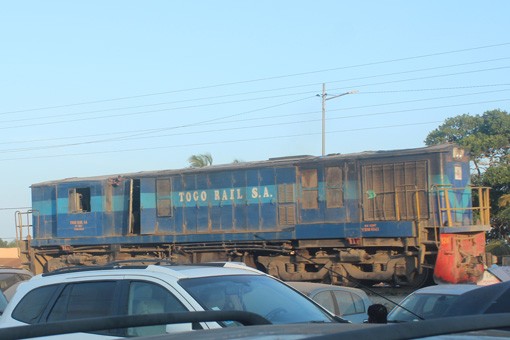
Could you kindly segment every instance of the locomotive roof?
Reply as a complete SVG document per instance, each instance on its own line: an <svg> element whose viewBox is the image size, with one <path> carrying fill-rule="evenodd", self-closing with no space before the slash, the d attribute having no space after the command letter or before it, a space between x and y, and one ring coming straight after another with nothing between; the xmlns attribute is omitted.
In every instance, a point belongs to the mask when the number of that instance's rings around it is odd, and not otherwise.
<svg viewBox="0 0 510 340"><path fill-rule="evenodd" d="M264 161L257 161L237 163L214 165L198 168L189 168L162 170L143 171L131 173L126 173L87 177L75 177L58 180L48 181L34 184L30 187L50 185L65 182L88 181L97 181L106 180L110 178L120 176L124 178L160 177L179 174L187 174L207 172L208 173L217 171L232 170L237 170L271 165L278 166L284 166L311 163L318 161L332 161L345 160L366 159L386 157L395 157L409 155L437 153L452 151L454 147L460 147L452 143L419 148L391 150L367 151L357 153L343 154L337 153L324 156L316 156L306 155L271 158Z"/></svg>

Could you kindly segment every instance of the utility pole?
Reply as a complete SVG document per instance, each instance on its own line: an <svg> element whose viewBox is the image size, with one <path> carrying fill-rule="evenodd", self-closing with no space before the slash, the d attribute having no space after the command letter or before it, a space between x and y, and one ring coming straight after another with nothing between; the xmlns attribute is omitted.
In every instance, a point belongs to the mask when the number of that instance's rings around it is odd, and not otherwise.
<svg viewBox="0 0 510 340"><path fill-rule="evenodd" d="M352 91L328 98L326 98L327 94L325 91L325 83L323 83L323 88L322 95L316 95L322 97L322 156L325 156L325 119L325 102L328 100L334 99L342 96L359 92L360 91Z"/></svg>

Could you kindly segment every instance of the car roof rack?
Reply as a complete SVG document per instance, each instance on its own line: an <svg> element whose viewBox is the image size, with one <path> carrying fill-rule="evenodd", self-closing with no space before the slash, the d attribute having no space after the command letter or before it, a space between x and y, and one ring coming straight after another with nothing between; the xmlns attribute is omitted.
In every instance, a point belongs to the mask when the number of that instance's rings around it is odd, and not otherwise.
<svg viewBox="0 0 510 340"><path fill-rule="evenodd" d="M79 266L65 267L59 268L47 273L42 274L43 277L61 274L67 273L71 273L87 271L105 270L130 268L131 269L145 269L148 265L129 266L111 265L99 265L95 266Z"/></svg>
<svg viewBox="0 0 510 340"><path fill-rule="evenodd" d="M162 259L133 259L131 260L122 260L110 262L105 265L109 265L113 266L122 265L132 263L147 263L159 265L180 265L180 264L170 260Z"/></svg>
<svg viewBox="0 0 510 340"><path fill-rule="evenodd" d="M103 270L122 269L145 269L150 265L173 266L194 266L223 267L233 267L251 269L246 264L239 262L217 262L193 263L185 264L163 259L134 259L132 260L125 260L115 261L102 265L85 265L66 267L59 268L47 273L43 273L42 276L49 276L67 273L73 273L87 271Z"/></svg>

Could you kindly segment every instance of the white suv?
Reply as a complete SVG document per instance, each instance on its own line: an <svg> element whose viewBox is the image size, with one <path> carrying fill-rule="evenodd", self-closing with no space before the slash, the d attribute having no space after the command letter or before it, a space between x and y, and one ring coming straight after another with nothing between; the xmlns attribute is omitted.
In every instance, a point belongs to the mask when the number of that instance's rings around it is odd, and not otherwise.
<svg viewBox="0 0 510 340"><path fill-rule="evenodd" d="M263 316L274 324L322 322L336 322L337 320L332 314L292 288L268 275L239 263L231 263L227 262L198 265L171 266L161 265L118 265L87 267L74 267L36 276L29 281L21 284L0 319L0 327L7 327L100 317L211 310L235 310L252 312ZM111 338L160 334L191 329L191 325L162 325L100 331L93 334L77 333L72 339ZM204 322L193 328L204 329L237 326L237 322Z"/></svg>

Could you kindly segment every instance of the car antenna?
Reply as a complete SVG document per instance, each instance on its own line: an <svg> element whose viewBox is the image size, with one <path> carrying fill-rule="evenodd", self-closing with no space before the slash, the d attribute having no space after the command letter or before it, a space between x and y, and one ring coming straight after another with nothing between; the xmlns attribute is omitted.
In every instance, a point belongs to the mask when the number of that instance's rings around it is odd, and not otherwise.
<svg viewBox="0 0 510 340"><path fill-rule="evenodd" d="M377 292L365 285L347 276L343 275L328 267L327 270L357 285L361 286L365 289L374 294L386 300L408 312L417 317L421 320L425 320L426 319L410 310L404 307L398 303L388 298ZM316 265L322 265L317 262L298 253L294 253L293 255L296 255ZM255 233L254 234L255 237L268 243L274 243L270 241Z"/></svg>

